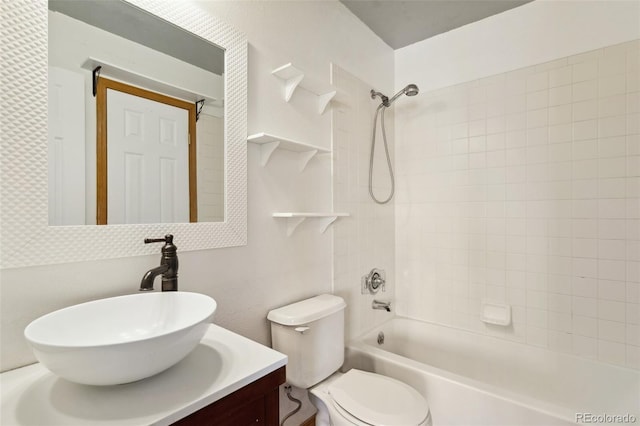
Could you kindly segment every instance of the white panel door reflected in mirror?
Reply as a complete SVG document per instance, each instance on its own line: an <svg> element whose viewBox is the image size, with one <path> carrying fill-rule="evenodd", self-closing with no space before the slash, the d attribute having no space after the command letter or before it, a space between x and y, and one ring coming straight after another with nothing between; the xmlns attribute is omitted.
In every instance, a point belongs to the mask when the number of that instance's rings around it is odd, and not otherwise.
<svg viewBox="0 0 640 426"><path fill-rule="evenodd" d="M49 225L58 225L211 222L224 221L224 50L123 1L80 2L71 0L49 0ZM169 112L129 114L129 125L134 126L133 116L142 117L138 125L145 135L145 143L132 142L126 149L113 138L115 132L126 130L127 110L137 110L124 102L118 112L112 111L111 101L105 103L106 109L101 115L98 98L94 96L93 70L100 65L97 81L113 81L189 104L198 114L197 123L176 123ZM169 142L181 144L172 152L158 148ZM204 99L202 109L196 102ZM145 102L152 101L134 94Z"/></svg>

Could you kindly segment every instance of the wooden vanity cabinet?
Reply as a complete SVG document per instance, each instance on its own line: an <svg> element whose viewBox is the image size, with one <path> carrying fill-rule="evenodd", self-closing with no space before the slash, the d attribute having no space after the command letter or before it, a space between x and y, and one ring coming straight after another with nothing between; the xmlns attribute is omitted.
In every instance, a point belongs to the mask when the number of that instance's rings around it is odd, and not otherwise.
<svg viewBox="0 0 640 426"><path fill-rule="evenodd" d="M283 366L227 396L192 414L174 423L177 426L242 426L255 425L278 426L279 422L279 386L284 383L286 378L285 367Z"/></svg>

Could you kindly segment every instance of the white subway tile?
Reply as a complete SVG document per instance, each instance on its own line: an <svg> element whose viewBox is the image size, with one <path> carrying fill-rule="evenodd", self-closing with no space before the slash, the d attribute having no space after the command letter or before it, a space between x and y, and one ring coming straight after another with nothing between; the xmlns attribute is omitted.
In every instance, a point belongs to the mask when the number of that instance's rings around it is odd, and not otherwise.
<svg viewBox="0 0 640 426"><path fill-rule="evenodd" d="M626 260L626 240L598 240L598 256L600 259L619 260Z"/></svg>
<svg viewBox="0 0 640 426"><path fill-rule="evenodd" d="M580 336L593 337L597 337L598 331L598 321L596 318L592 317L577 315L573 315L573 333Z"/></svg>
<svg viewBox="0 0 640 426"><path fill-rule="evenodd" d="M572 102L579 102L598 98L598 80L589 80L584 82L575 83L571 86L572 88Z"/></svg>
<svg viewBox="0 0 640 426"><path fill-rule="evenodd" d="M599 139L598 144L599 157L603 158L606 157L622 157L626 155L626 140L625 136L619 136L617 137L603 138Z"/></svg>
<svg viewBox="0 0 640 426"><path fill-rule="evenodd" d="M584 140L589 139L594 139L598 137L598 124L597 120L585 120L587 121L573 122L573 137L574 141Z"/></svg>
<svg viewBox="0 0 640 426"><path fill-rule="evenodd" d="M572 183L572 199L598 199L598 181L595 179L582 179L580 180L574 180Z"/></svg>
<svg viewBox="0 0 640 426"><path fill-rule="evenodd" d="M572 145L571 141L566 143L555 143L549 146L549 162L567 162L571 161L572 157Z"/></svg>
<svg viewBox="0 0 640 426"><path fill-rule="evenodd" d="M506 121L504 115L492 117L486 119L486 134L504 133L506 129Z"/></svg>
<svg viewBox="0 0 640 426"><path fill-rule="evenodd" d="M616 136L624 136L626 131L626 118L624 115L601 118L598 121L598 136L601 138L606 138Z"/></svg>
<svg viewBox="0 0 640 426"><path fill-rule="evenodd" d="M569 334L572 330L572 319L570 313L556 312L552 312L547 312L548 320L548 326L549 330L561 331Z"/></svg>
<svg viewBox="0 0 640 426"><path fill-rule="evenodd" d="M598 96L602 98L614 95L623 94L626 92L626 79L624 74L614 75L615 76L602 77L598 79Z"/></svg>
<svg viewBox="0 0 640 426"><path fill-rule="evenodd" d="M594 318L598 318L598 303L597 299L577 296L572 296L572 314L575 316L581 316Z"/></svg>
<svg viewBox="0 0 640 426"><path fill-rule="evenodd" d="M598 117L605 117L623 115L627 113L627 95L621 94L599 99L598 104Z"/></svg>
<svg viewBox="0 0 640 426"><path fill-rule="evenodd" d="M625 282L621 281L602 280L598 280L598 298L604 300L610 300L622 302L626 301L626 286Z"/></svg>
<svg viewBox="0 0 640 426"><path fill-rule="evenodd" d="M640 324L640 303L626 303L626 323L631 324Z"/></svg>
<svg viewBox="0 0 640 426"><path fill-rule="evenodd" d="M626 73L626 51L622 50L614 54L606 55L600 58L599 59L599 68L598 72L600 77L607 76L622 74Z"/></svg>
<svg viewBox="0 0 640 426"><path fill-rule="evenodd" d="M548 108L548 124L551 125L566 124L570 124L572 120L573 110L573 106L570 104L566 104L564 105L553 106ZM596 116L590 118L598 118Z"/></svg>
<svg viewBox="0 0 640 426"><path fill-rule="evenodd" d="M533 92L543 90L548 88L548 73L545 71L541 72L527 76L526 83L527 92Z"/></svg>
<svg viewBox="0 0 640 426"><path fill-rule="evenodd" d="M511 131L526 129L526 113L522 112L518 112L520 113L507 114L505 117L506 124L506 128L507 132L513 132Z"/></svg>
<svg viewBox="0 0 640 426"><path fill-rule="evenodd" d="M469 122L469 135L470 137L475 136L485 135L486 133L486 122L483 118L482 120L478 120L472 121Z"/></svg>
<svg viewBox="0 0 640 426"><path fill-rule="evenodd" d="M557 105L565 103L570 103L571 99L567 100L566 89L564 89L560 88L555 88L548 90L543 90L535 92L531 92L527 93L526 102L527 110L533 110L542 108L546 108L551 105ZM549 103L551 94L552 92L557 99L553 98L556 103L551 104ZM569 95L568 97L570 98L570 91L568 91Z"/></svg>
<svg viewBox="0 0 640 426"><path fill-rule="evenodd" d="M565 66L560 68L549 70L549 87L554 87L566 85L572 83L572 66Z"/></svg>
<svg viewBox="0 0 640 426"><path fill-rule="evenodd" d="M494 134L490 134L486 136L486 148L488 151L499 150L503 150L505 147L505 133L496 133Z"/></svg>
<svg viewBox="0 0 640 426"><path fill-rule="evenodd" d="M634 113L630 114L627 114L627 131L626 129L627 134L636 134L640 133L640 113Z"/></svg>
<svg viewBox="0 0 640 426"><path fill-rule="evenodd" d="M629 345L640 346L640 326L632 324L626 324L626 344Z"/></svg>
<svg viewBox="0 0 640 426"><path fill-rule="evenodd" d="M598 339L607 341L611 342L626 343L627 337L626 328L624 323L612 321L602 320L598 320Z"/></svg>
<svg viewBox="0 0 640 426"><path fill-rule="evenodd" d="M602 179L598 180L598 196L601 198L626 198L626 178L612 178L610 179Z"/></svg>
<svg viewBox="0 0 640 426"><path fill-rule="evenodd" d="M630 155L640 155L640 135L627 135L626 139L627 141L627 154Z"/></svg>
<svg viewBox="0 0 640 426"><path fill-rule="evenodd" d="M627 261L626 264L626 280L629 282L640 282L640 262L631 261Z"/></svg>
<svg viewBox="0 0 640 426"><path fill-rule="evenodd" d="M611 321L621 322L625 322L626 316L626 305L624 302L620 302L607 300L598 300L598 318Z"/></svg>
<svg viewBox="0 0 640 426"><path fill-rule="evenodd" d="M506 133L506 148L515 148L522 147L526 145L526 130L517 130L515 131L510 131Z"/></svg>
<svg viewBox="0 0 640 426"><path fill-rule="evenodd" d="M584 101L573 103L572 107L573 111L573 121L578 121L589 120L598 118L598 103L597 99L593 99Z"/></svg>
<svg viewBox="0 0 640 426"><path fill-rule="evenodd" d="M505 110L505 114L509 114L520 113L526 111L526 94L522 93L523 94L517 94L512 96L508 96L505 98L505 102L504 106Z"/></svg>
<svg viewBox="0 0 640 426"><path fill-rule="evenodd" d="M623 219L600 219L594 229L597 229L598 238L603 239L620 239L624 240L628 234L626 227L626 221Z"/></svg>
<svg viewBox="0 0 640 426"><path fill-rule="evenodd" d="M550 274L548 277L548 291L554 293L566 295L571 295L571 277L564 275Z"/></svg>
<svg viewBox="0 0 640 426"><path fill-rule="evenodd" d="M572 219L572 228L573 236L579 238L596 238L598 235L598 221L595 219ZM624 221L622 221L623 228L624 230Z"/></svg>
<svg viewBox="0 0 640 426"><path fill-rule="evenodd" d="M574 257L583 258L598 258L598 240L592 239L588 239L574 238L572 242L572 253Z"/></svg>
<svg viewBox="0 0 640 426"><path fill-rule="evenodd" d="M623 219L627 216L626 200L622 199L604 199L598 201L598 217L602 219Z"/></svg>
<svg viewBox="0 0 640 426"><path fill-rule="evenodd" d="M549 129L549 143L556 144L556 143L569 142L573 139L573 126L569 123L565 124L550 126Z"/></svg>
<svg viewBox="0 0 640 426"><path fill-rule="evenodd" d="M547 127L540 127L538 128L528 129L526 135L527 133L527 145L534 145L547 144L549 141L549 132Z"/></svg>
<svg viewBox="0 0 640 426"><path fill-rule="evenodd" d="M640 369L640 347L637 346L627 345L626 362L626 367L631 368Z"/></svg>
<svg viewBox="0 0 640 426"><path fill-rule="evenodd" d="M534 128L546 126L548 125L548 111L545 107L544 109L531 110L527 112L527 128Z"/></svg>
<svg viewBox="0 0 640 426"><path fill-rule="evenodd" d="M630 177L640 176L640 156L629 156L627 157L626 166L626 175Z"/></svg>
<svg viewBox="0 0 640 426"><path fill-rule="evenodd" d="M592 298L596 298L598 290L597 281L595 278L581 277L574 276L572 279L572 287L571 291L572 295L582 297Z"/></svg>
<svg viewBox="0 0 640 426"><path fill-rule="evenodd" d="M574 200L572 204L572 210L573 218L579 219L581 218L583 219L598 218L598 200Z"/></svg>
<svg viewBox="0 0 640 426"><path fill-rule="evenodd" d="M626 96L626 113L632 114L635 113L639 113L640 111L640 93L636 92L637 93L628 93Z"/></svg>
<svg viewBox="0 0 640 426"><path fill-rule="evenodd" d="M598 274L598 263L596 259L577 258L573 258L572 267L574 277L587 278L597 278Z"/></svg>
<svg viewBox="0 0 640 426"><path fill-rule="evenodd" d="M640 220L634 219L627 219L626 222L626 238L630 240L640 240Z"/></svg>
<svg viewBox="0 0 640 426"><path fill-rule="evenodd" d="M578 82L588 80L592 80L598 77L598 62L595 60L588 61L582 62L573 65L573 69L572 76L573 82Z"/></svg>
<svg viewBox="0 0 640 426"><path fill-rule="evenodd" d="M628 282L626 284L626 288L627 290L625 299L627 303L640 303L640 283L636 283Z"/></svg>
<svg viewBox="0 0 640 426"><path fill-rule="evenodd" d="M561 86L548 89L548 95L545 103L543 105L543 100L542 95L537 102L532 100L531 103L529 96L527 104L528 109L536 109L530 106L534 106L539 105L538 108L543 108L549 106L554 106L567 104L571 104L573 100L573 95L572 86L566 85L568 86Z"/></svg>
<svg viewBox="0 0 640 426"><path fill-rule="evenodd" d="M586 159L588 160L573 161L572 166L572 178L576 180L579 179L596 179L598 176L598 159ZM580 152L586 152L586 144L580 144ZM576 150L576 144L574 144L574 153ZM594 142L592 145L597 149L597 147Z"/></svg>
<svg viewBox="0 0 640 426"><path fill-rule="evenodd" d="M567 58L569 64L574 64L578 63L592 60L596 60L604 55L604 49L598 49L571 56Z"/></svg>
<svg viewBox="0 0 640 426"><path fill-rule="evenodd" d="M640 262L640 241L628 240L626 242L626 260L638 262Z"/></svg>

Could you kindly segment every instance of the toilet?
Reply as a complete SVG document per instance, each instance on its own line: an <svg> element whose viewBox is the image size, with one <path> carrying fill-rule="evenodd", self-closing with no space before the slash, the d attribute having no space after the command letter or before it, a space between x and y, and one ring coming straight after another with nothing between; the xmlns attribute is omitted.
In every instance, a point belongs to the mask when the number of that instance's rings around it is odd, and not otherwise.
<svg viewBox="0 0 640 426"><path fill-rule="evenodd" d="M355 369L342 373L338 372L344 361L344 311L346 304L342 298L332 295L324 294L270 311L267 317L271 323L272 347L288 356L286 370L287 382L291 385L309 390L309 398L318 410L316 425L345 426L349 425L368 426L428 426L432 425L429 407L425 399L415 389L398 380L378 374Z"/></svg>

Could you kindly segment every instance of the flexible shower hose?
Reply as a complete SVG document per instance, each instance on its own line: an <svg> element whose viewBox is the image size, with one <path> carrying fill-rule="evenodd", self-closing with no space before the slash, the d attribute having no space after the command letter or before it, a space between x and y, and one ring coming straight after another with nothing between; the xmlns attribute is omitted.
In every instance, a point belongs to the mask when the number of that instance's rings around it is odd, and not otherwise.
<svg viewBox="0 0 640 426"><path fill-rule="evenodd" d="M375 202L379 204L386 204L392 199L395 189L395 181L387 142L384 118L384 113L386 108L384 104L380 104L376 111L374 118L372 139L369 169L369 191L370 195ZM390 175L391 183L391 190L389 196L384 200L380 200L376 198L373 192L373 187L372 183L373 179L373 169L375 145L376 135L377 119L379 112L381 117L381 127L387 163Z"/></svg>

